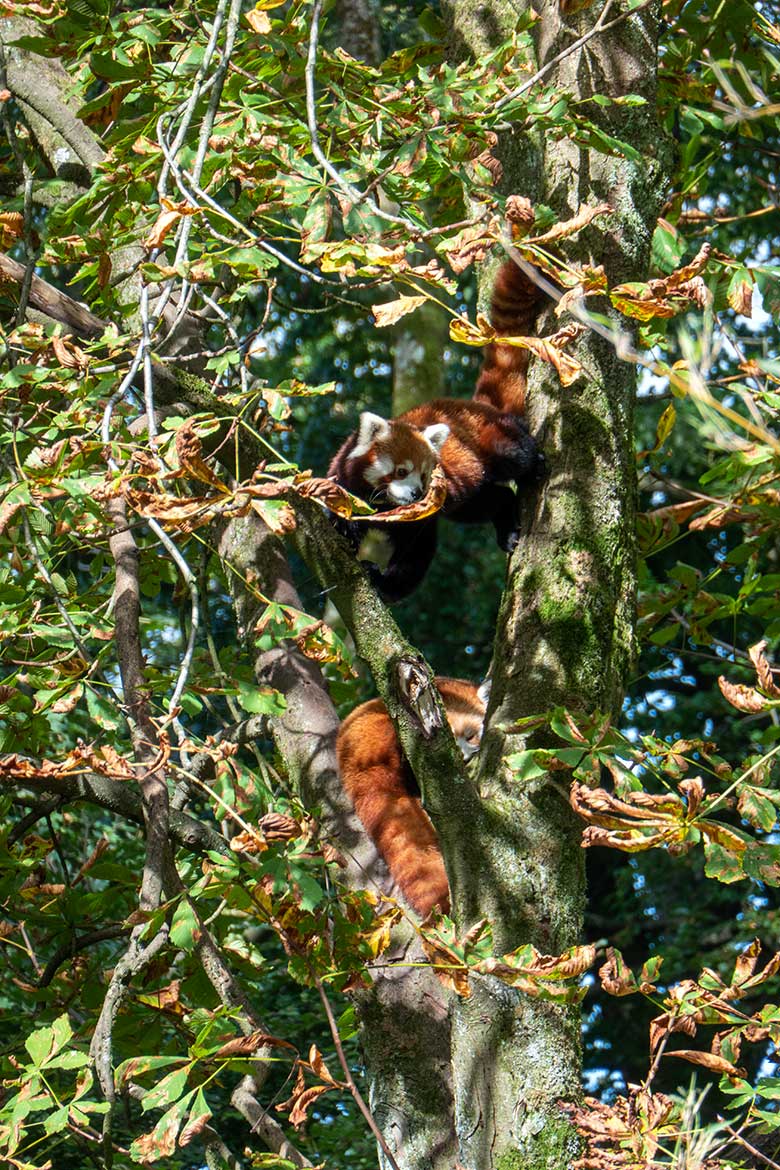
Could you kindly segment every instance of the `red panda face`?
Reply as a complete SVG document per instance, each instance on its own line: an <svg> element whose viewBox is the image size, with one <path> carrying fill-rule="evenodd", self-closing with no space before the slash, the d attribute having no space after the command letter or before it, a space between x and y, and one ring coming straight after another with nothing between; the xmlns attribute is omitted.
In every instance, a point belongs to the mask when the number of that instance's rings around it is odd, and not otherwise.
<svg viewBox="0 0 780 1170"><path fill-rule="evenodd" d="M431 474L439 459L439 452L449 433L447 424L435 424L419 430L399 420L387 420L365 411L360 418L356 444L347 459L360 461L362 477L371 490L371 501L383 499L393 507L412 503L424 496L428 488Z"/></svg>

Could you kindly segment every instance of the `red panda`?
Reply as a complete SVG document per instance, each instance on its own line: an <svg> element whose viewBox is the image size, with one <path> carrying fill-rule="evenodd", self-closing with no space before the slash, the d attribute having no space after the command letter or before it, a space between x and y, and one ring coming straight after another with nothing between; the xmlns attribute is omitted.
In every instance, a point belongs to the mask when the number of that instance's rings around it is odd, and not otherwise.
<svg viewBox="0 0 780 1170"><path fill-rule="evenodd" d="M405 900L423 918L435 905L445 912L449 909L449 888L436 832L421 804L417 783L402 750L393 724L382 701L376 698L359 706L342 722L337 739L337 759L343 786L353 802L357 815L386 863ZM459 679L436 677L435 681L454 735L466 760L478 750L486 704L486 689Z"/></svg>
<svg viewBox="0 0 780 1170"><path fill-rule="evenodd" d="M328 475L357 496L383 511L424 497L433 467L440 462L446 478L447 494L441 514L460 523L493 522L499 547L511 552L518 539L518 502L508 480L519 486L538 479L543 472L544 460L523 419L528 352L517 347L492 343L486 349L482 368L472 400L440 398L411 409L391 421L366 411L361 415L358 428L343 444L330 463ZM348 522L343 527L357 548L358 558L368 562L372 580L386 601L401 600L419 585L433 557L436 545L437 516L391 525ZM511 259L500 267L492 293L491 320L500 335L528 335L532 329L539 295L535 285Z"/></svg>

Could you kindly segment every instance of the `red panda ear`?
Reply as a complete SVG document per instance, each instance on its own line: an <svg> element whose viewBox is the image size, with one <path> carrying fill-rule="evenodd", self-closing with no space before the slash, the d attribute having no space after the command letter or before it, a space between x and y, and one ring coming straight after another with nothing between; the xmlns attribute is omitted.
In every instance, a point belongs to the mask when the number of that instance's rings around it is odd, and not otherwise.
<svg viewBox="0 0 780 1170"><path fill-rule="evenodd" d="M430 425L422 431L424 437L436 453L438 454L450 433L450 427L444 423Z"/></svg>
<svg viewBox="0 0 780 1170"><path fill-rule="evenodd" d="M357 442L348 457L353 458L361 456L367 452L375 442L388 436L390 432L390 423L381 417L370 412L363 412L360 416L357 432Z"/></svg>

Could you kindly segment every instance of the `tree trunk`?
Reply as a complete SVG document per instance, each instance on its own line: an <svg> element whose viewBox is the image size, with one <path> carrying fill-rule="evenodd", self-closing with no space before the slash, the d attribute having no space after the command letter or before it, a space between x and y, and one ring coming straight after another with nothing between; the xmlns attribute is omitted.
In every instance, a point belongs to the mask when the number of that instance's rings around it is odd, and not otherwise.
<svg viewBox="0 0 780 1170"><path fill-rule="evenodd" d="M568 804L560 773L522 784L508 776L501 759L528 746L545 746L506 730L523 717L563 705L574 713L600 711L618 716L633 652L635 597L635 463L632 440L636 368L617 357L614 344L586 330L574 352L586 374L573 387L563 388L549 367L532 369L528 414L532 431L540 437L550 469L514 558L497 625L489 728L481 760L482 811L460 838L441 833L460 934L485 916L492 922L497 955L529 942L554 955L580 940L585 881L579 825ZM452 1051L459 1161L467 1169L558 1170L574 1158L579 1142L556 1103L579 1095L580 1049L578 1014L481 978L474 996L455 1004ZM645 276L651 236L664 189L655 106L657 10L652 7L623 20L556 64L551 80L576 97L638 93L648 100L644 107L609 106L600 116L606 130L629 141L645 160L642 166L551 139L540 147L538 189L517 191L552 207L561 221L573 215L581 203L610 202L615 214L567 242L566 255L573 263L604 263L610 284ZM483 52L496 42L512 4L449 3L453 45ZM543 4L537 39L541 65L588 31L599 15L594 6L568 18L565 37L557 3ZM501 146L502 158L529 148L509 137ZM540 322L543 335L557 328L550 312Z"/></svg>

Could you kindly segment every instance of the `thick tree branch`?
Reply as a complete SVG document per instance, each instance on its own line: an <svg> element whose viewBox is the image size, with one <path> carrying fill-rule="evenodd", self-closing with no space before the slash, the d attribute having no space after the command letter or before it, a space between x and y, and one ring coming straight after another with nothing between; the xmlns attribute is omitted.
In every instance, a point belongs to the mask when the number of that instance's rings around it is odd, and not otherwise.
<svg viewBox="0 0 780 1170"><path fill-rule="evenodd" d="M72 179L86 187L94 170L105 159L105 152L93 134L77 116L73 98L69 96L71 79L58 61L18 47L13 42L26 35L38 35L40 31L32 21L16 16L0 17L0 51L4 59L5 83L18 102L51 169L58 177Z"/></svg>
<svg viewBox="0 0 780 1170"><path fill-rule="evenodd" d="M105 809L139 825L145 825L141 796L125 782L91 773L75 775L29 777L22 770L15 781L12 763L1 759L2 782L6 787L15 782L18 787L46 795L55 794L65 803L85 802ZM198 854L213 851L227 854L229 846L219 833L190 815L172 810L170 816L170 839L179 846Z"/></svg>
<svg viewBox="0 0 780 1170"><path fill-rule="evenodd" d="M109 324L66 294L61 292L40 277L33 275L28 298L29 305L54 320L64 325L77 336L84 339L89 339L101 336ZM0 280L21 287L25 277L25 267L5 254L0 252Z"/></svg>

